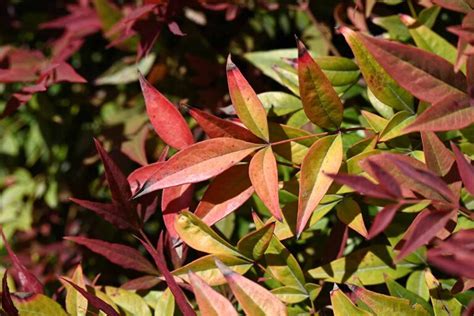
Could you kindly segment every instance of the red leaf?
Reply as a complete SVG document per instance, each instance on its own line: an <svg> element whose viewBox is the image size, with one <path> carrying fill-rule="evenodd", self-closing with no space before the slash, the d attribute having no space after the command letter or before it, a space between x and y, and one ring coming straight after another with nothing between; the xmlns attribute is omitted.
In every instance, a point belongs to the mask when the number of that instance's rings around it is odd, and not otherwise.
<svg viewBox="0 0 474 316"><path fill-rule="evenodd" d="M395 198L390 194L386 192L382 188L370 181L366 178L362 176L350 175L340 173L342 174L327 174L335 181L340 184L346 185L354 189L359 193L370 197L382 199L387 199L391 200Z"/></svg>
<svg viewBox="0 0 474 316"><path fill-rule="evenodd" d="M373 174L384 191L393 197L398 198L402 197L402 191L400 186L394 177L382 167L379 163L375 161L367 160L367 163L370 167Z"/></svg>
<svg viewBox="0 0 474 316"><path fill-rule="evenodd" d="M282 215L279 203L279 198L278 193L279 189L278 182L278 173L276 159L270 146L257 152L251 160L249 168L249 175L253 188L254 186L255 191L270 212L277 220L282 221Z"/></svg>
<svg viewBox="0 0 474 316"><path fill-rule="evenodd" d="M122 213L118 211L117 207L110 203L103 203L85 200L74 198L68 198L73 202L83 207L96 213L105 220L109 222L115 226L120 229L129 229L134 230L138 227L132 225L129 220L128 217L124 217Z"/></svg>
<svg viewBox="0 0 474 316"><path fill-rule="evenodd" d="M213 177L221 173L237 163L263 145L254 144L231 138L215 138L195 144L182 150L172 157L153 175L148 179L139 192L136 193L135 197L143 195L156 190L188 183L194 183L203 181Z"/></svg>
<svg viewBox="0 0 474 316"><path fill-rule="evenodd" d="M171 33L178 36L186 36L186 33L183 33L179 26L176 22L170 22L172 23L168 23L168 27Z"/></svg>
<svg viewBox="0 0 474 316"><path fill-rule="evenodd" d="M452 154L444 145L434 132L421 132L424 153L426 164L430 170L440 176L444 176L450 171L451 167L455 160Z"/></svg>
<svg viewBox="0 0 474 316"><path fill-rule="evenodd" d="M157 90L140 74L140 81L142 92L144 96L148 116L156 132L161 139L170 146L178 149L182 149L194 143L193 136L184 118L173 104Z"/></svg>
<svg viewBox="0 0 474 316"><path fill-rule="evenodd" d="M118 312L113 309L109 304L105 302L101 299L94 295L88 292L84 289L71 281L65 278L61 278L63 281L68 283L78 291L81 295L85 297L90 304L96 308L103 311L107 316L120 316Z"/></svg>
<svg viewBox="0 0 474 316"><path fill-rule="evenodd" d="M5 270L4 273L2 281L2 290L1 297L2 309L6 312L7 316L16 316L20 315L14 304L12 300L7 281L8 270Z"/></svg>
<svg viewBox="0 0 474 316"><path fill-rule="evenodd" d="M451 142L451 147L455 155L457 168L463 182L464 186L468 192L474 195L474 168L471 163L467 161L463 154L454 143Z"/></svg>
<svg viewBox="0 0 474 316"><path fill-rule="evenodd" d="M187 301L186 297L176 281L175 278L168 269L166 263L163 253L163 233L161 233L159 239L158 244L158 248L156 251L150 243L139 239L147 251L151 254L154 259L156 265L161 273L164 277L167 284L176 300L177 305L184 316L195 316L196 314L192 308Z"/></svg>
<svg viewBox="0 0 474 316"><path fill-rule="evenodd" d="M370 229L368 234L367 239L372 239L383 231L389 226L397 211L401 205L399 204L391 204L386 206L376 215L373 223Z"/></svg>
<svg viewBox="0 0 474 316"><path fill-rule="evenodd" d="M250 198L254 191L249 178L248 164L234 166L216 177L209 186L197 207L195 211L195 215L201 218L206 224L210 226L217 222L238 208Z"/></svg>
<svg viewBox="0 0 474 316"><path fill-rule="evenodd" d="M150 164L136 169L129 175L127 179L131 188L132 193L135 194L145 183L149 178L159 171L164 163L165 162L160 160Z"/></svg>
<svg viewBox="0 0 474 316"><path fill-rule="evenodd" d="M453 275L474 279L474 267L472 263L474 262L474 229L467 230L462 230L453 235L448 239L438 244L433 248L428 251L428 260L434 265L444 271Z"/></svg>
<svg viewBox="0 0 474 316"><path fill-rule="evenodd" d="M397 166L402 173L416 182L439 194L443 199L456 205L458 202L456 197L444 181L431 172L427 170L414 168L413 166L401 160L395 159L390 159L394 157L389 157L390 161ZM438 197L431 194L426 198L433 198L437 199Z"/></svg>
<svg viewBox="0 0 474 316"><path fill-rule="evenodd" d="M463 13L468 13L471 9L469 6L467 1L461 0L432 0L433 3L438 5L444 8L455 11Z"/></svg>
<svg viewBox="0 0 474 316"><path fill-rule="evenodd" d="M178 213L184 210L189 210L192 202L194 190L194 184L186 184L178 186L163 189L162 196L161 206L163 217L164 223L170 236L175 243L179 238L174 227L174 224Z"/></svg>
<svg viewBox="0 0 474 316"><path fill-rule="evenodd" d="M27 269L21 262L11 248L4 234L2 229L0 227L0 234L3 240L3 242L8 253L11 261L15 270L16 275L16 279L20 282L20 289L24 292L39 293L43 293L43 286L39 280L30 272Z"/></svg>
<svg viewBox="0 0 474 316"><path fill-rule="evenodd" d="M190 115L194 118L208 136L211 138L228 137L256 143L262 142L262 140L252 134L249 130L242 126L233 122L228 120L222 119L213 115L197 109L191 108L189 111Z"/></svg>
<svg viewBox="0 0 474 316"><path fill-rule="evenodd" d="M397 263L398 262L420 247L426 244L436 236L446 225L452 217L454 212L458 212L456 210L452 211L441 211L426 209L418 214L407 230L402 240L397 247L402 244L403 244L396 258Z"/></svg>
<svg viewBox="0 0 474 316"><path fill-rule="evenodd" d="M405 133L416 131L445 131L462 129L469 126L474 123L474 107L470 106L469 99L464 96L460 97L456 95L449 95L435 103L419 115L418 116L413 123L412 123L404 129Z"/></svg>
<svg viewBox="0 0 474 316"><path fill-rule="evenodd" d="M120 244L106 242L101 240L85 238L86 237L63 237L67 240L77 243L86 247L92 251L108 259L109 261L126 269L130 269L151 274L157 274L156 270L150 262L144 258L140 252L128 246Z"/></svg>
<svg viewBox="0 0 474 316"><path fill-rule="evenodd" d="M107 181L110 191L111 191L112 201L117 213L121 213L121 217L129 220L132 227L139 227L138 219L134 203L130 200L132 196L130 186L124 174L108 154L103 148L98 140L94 139L96 147L104 166Z"/></svg>
<svg viewBox="0 0 474 316"><path fill-rule="evenodd" d="M125 283L121 285L121 288L128 290L148 290L154 287L162 281L159 277L155 276L146 275L146 276L139 277L135 279L130 280Z"/></svg>
<svg viewBox="0 0 474 316"><path fill-rule="evenodd" d="M455 73L453 65L444 59L434 54L415 47L390 41L378 39L361 34L360 38L378 62L396 82L416 97L422 100L430 103L434 103L449 95L464 96L467 87L466 78L462 72Z"/></svg>

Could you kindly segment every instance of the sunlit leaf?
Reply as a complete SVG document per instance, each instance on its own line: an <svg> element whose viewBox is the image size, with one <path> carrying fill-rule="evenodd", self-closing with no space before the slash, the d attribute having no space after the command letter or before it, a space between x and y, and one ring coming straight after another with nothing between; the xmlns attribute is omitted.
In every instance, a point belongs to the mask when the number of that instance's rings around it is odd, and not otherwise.
<svg viewBox="0 0 474 316"><path fill-rule="evenodd" d="M264 140L268 141L269 139L268 126L266 113L261 102L258 98L255 92L237 67L231 60L229 55L227 63L227 77L230 96L234 107L240 119L245 126L257 136Z"/></svg>
<svg viewBox="0 0 474 316"><path fill-rule="evenodd" d="M12 296L14 304L18 311L20 316L49 316L53 315L58 316L66 316L68 315L59 304L52 299L42 294L34 294L27 297L21 298L16 296ZM114 313L110 313L111 316L119 316L116 312Z"/></svg>
<svg viewBox="0 0 474 316"><path fill-rule="evenodd" d="M454 298L448 290L442 288L442 286L429 270L425 270L425 279L430 293L430 297L434 312L436 316L460 315L461 313L462 307L461 303Z"/></svg>
<svg viewBox="0 0 474 316"><path fill-rule="evenodd" d="M106 294L110 297L115 304L116 304L129 315L137 315L150 316L152 315L150 309L142 297L135 293L119 288L112 287L110 286L106 286L105 289Z"/></svg>
<svg viewBox="0 0 474 316"><path fill-rule="evenodd" d="M249 176L256 193L260 198L273 216L280 221L282 220L281 207L280 209L278 191L279 191L278 182L278 173L276 159L270 146L257 152L250 161L249 170Z"/></svg>
<svg viewBox="0 0 474 316"><path fill-rule="evenodd" d="M268 315L273 315L278 316L283 315L287 315L286 307L278 298L265 288L233 271L220 261L216 259L216 264L228 283L232 291L247 315L252 316L257 315L261 316Z"/></svg>
<svg viewBox="0 0 474 316"><path fill-rule="evenodd" d="M317 125L323 128L330 129L337 129L342 122L343 106L337 94L332 87L330 81L324 74L318 65L313 59L302 43L298 41L298 73L300 94L303 105L303 109L310 120Z"/></svg>
<svg viewBox="0 0 474 316"><path fill-rule="evenodd" d="M267 92L258 94L258 97L261 101L264 107L268 113L273 113L278 116L283 116L294 112L298 110L302 109L302 104L300 100L296 97L290 94L274 91L276 92Z"/></svg>
<svg viewBox="0 0 474 316"><path fill-rule="evenodd" d="M463 154L454 143L451 143L451 147L455 155L457 168L460 175L462 179L464 185L467 191L474 195L474 168L470 162L466 160Z"/></svg>
<svg viewBox="0 0 474 316"><path fill-rule="evenodd" d="M267 249L273 237L275 227L275 223L268 223L255 231L248 234L241 238L238 243L237 247L241 253L250 258L257 260L262 257L264 253Z"/></svg>
<svg viewBox="0 0 474 316"><path fill-rule="evenodd" d="M284 286L271 290L272 295L273 294L279 299L285 303L289 304L293 304L301 302L307 299L308 298L308 294L299 288L288 286Z"/></svg>
<svg viewBox="0 0 474 316"><path fill-rule="evenodd" d="M311 215L329 188L333 180L325 174L332 174L337 173L342 163L343 155L342 139L341 135L335 135L333 136L327 136L318 140L312 145L305 158L302 164L301 170L297 227L297 233L299 236L304 229Z"/></svg>
<svg viewBox="0 0 474 316"><path fill-rule="evenodd" d="M386 283L387 287L391 296L402 298L409 300L412 305L418 304L422 306L425 310L431 314L433 314L433 310L430 304L425 300L421 297L401 285L394 280L387 278Z"/></svg>
<svg viewBox="0 0 474 316"><path fill-rule="evenodd" d="M157 316L173 316L175 311L175 300L173 295L169 288L167 288L162 294L157 301L155 306L154 307L154 315Z"/></svg>
<svg viewBox="0 0 474 316"><path fill-rule="evenodd" d="M452 154L444 145L434 132L422 132L421 134L423 146L423 150L426 163L429 169L435 173L440 176L445 176L451 168L451 167L455 160Z"/></svg>
<svg viewBox="0 0 474 316"><path fill-rule="evenodd" d="M66 295L65 304L66 310L69 314L74 315L82 316L86 315L88 303L86 298L79 293L69 284L65 282L67 291ZM73 283L82 288L86 291L85 284L81 265L78 265L74 271L71 279Z"/></svg>
<svg viewBox="0 0 474 316"><path fill-rule="evenodd" d="M358 307L339 289L336 289L331 292L330 298L331 296L331 302L333 310L335 316L344 316L348 315L361 316L365 316L372 315L371 313Z"/></svg>
<svg viewBox="0 0 474 316"><path fill-rule="evenodd" d="M380 134L379 141L384 142L406 134L408 132L404 129L413 122L417 118L406 111L401 111L394 115L387 124Z"/></svg>
<svg viewBox="0 0 474 316"><path fill-rule="evenodd" d="M359 204L350 198L345 198L336 206L337 214L338 218L345 224L363 236L367 238L367 231L364 222Z"/></svg>
<svg viewBox="0 0 474 316"><path fill-rule="evenodd" d="M213 289L203 280L193 272L189 272L189 279L193 289L199 309L202 315L216 316L223 315L236 316L238 315L236 311L232 305L229 300Z"/></svg>

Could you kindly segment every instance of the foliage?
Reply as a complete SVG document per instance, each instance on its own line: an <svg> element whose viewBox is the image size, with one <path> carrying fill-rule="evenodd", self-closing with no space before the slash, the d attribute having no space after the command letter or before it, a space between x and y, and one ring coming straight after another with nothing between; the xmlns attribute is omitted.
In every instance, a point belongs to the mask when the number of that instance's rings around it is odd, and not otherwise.
<svg viewBox="0 0 474 316"><path fill-rule="evenodd" d="M312 315L319 314L352 315L471 315L474 310L474 182L473 149L474 103L474 3L468 0L398 1L358 1L354 4L337 4L333 11L338 27L334 40L306 2L146 1L136 3L88 0L66 6L68 14L40 24L41 30L62 29L62 33L52 41L37 38L38 47L29 49L5 45L0 47L0 79L9 95L3 107L1 154L5 156L1 200L2 241L11 264L5 264L2 281L2 313L9 315L197 315ZM234 37L253 42L247 46L226 41L226 48L214 52L199 26L213 23L216 11L224 11L229 24L245 21L251 27ZM278 40L277 29L289 38L294 30L302 35L290 49L261 50L252 36ZM119 58L97 73L89 63L113 54L108 51L88 60L84 51L98 49L93 39L114 48ZM257 86L253 66L274 81ZM194 45L172 46L182 38L199 43L182 56L179 51ZM226 76L228 96L221 90L221 78ZM451 43L454 38L446 33L457 35L457 48ZM15 16L11 16L10 27L15 27ZM89 151L94 143L97 155ZM85 80L94 77L94 85Z"/></svg>

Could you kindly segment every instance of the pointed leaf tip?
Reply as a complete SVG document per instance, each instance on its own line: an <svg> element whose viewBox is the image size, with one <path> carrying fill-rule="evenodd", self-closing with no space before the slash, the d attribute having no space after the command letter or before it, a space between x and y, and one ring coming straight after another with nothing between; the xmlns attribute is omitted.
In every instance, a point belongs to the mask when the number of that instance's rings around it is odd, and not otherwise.
<svg viewBox="0 0 474 316"><path fill-rule="evenodd" d="M298 57L300 57L307 53L307 49L303 42L297 38L295 34L295 38L297 43L298 53Z"/></svg>
<svg viewBox="0 0 474 316"><path fill-rule="evenodd" d="M235 64L233 62L231 58L231 54L229 54L227 58L226 69L226 71L230 71L237 68Z"/></svg>

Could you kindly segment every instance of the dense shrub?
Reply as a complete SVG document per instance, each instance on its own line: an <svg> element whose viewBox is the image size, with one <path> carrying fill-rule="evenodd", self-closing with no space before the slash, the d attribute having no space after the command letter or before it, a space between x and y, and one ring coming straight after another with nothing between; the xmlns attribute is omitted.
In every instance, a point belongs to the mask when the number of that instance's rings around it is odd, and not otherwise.
<svg viewBox="0 0 474 316"><path fill-rule="evenodd" d="M0 79L5 96L1 121L0 216L4 254L1 313L8 315L177 315L238 315L292 315L323 314L346 315L472 315L474 311L474 223L473 122L474 118L474 4L470 0L321 2L317 4L263 1L137 1L82 0L76 3L20 1L2 5L3 19L0 53ZM326 25L338 26L333 32Z"/></svg>

